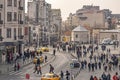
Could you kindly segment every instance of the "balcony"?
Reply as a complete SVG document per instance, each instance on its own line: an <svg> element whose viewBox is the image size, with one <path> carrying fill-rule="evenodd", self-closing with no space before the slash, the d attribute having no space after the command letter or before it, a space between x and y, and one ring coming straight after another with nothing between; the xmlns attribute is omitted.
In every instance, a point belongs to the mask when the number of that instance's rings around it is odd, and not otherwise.
<svg viewBox="0 0 120 80"><path fill-rule="evenodd" d="M18 8L19 10L23 10L24 8L20 6Z"/></svg>
<svg viewBox="0 0 120 80"><path fill-rule="evenodd" d="M3 20L0 20L0 24L3 24Z"/></svg>

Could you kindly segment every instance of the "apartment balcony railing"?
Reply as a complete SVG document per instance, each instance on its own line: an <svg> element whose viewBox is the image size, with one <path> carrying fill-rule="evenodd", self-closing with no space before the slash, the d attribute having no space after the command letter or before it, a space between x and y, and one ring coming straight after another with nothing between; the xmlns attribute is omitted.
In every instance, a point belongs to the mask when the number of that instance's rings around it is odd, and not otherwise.
<svg viewBox="0 0 120 80"><path fill-rule="evenodd" d="M3 24L3 20L0 20L0 24Z"/></svg>

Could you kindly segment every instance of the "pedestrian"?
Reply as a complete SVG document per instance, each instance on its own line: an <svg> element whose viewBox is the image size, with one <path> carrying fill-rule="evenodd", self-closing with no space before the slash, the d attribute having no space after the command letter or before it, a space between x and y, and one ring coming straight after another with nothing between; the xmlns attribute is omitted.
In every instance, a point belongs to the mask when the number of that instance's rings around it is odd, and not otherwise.
<svg viewBox="0 0 120 80"><path fill-rule="evenodd" d="M119 80L118 77L118 73L117 71L113 77L113 80Z"/></svg>
<svg viewBox="0 0 120 80"><path fill-rule="evenodd" d="M94 66L95 66L93 62L92 64L92 71L94 71Z"/></svg>
<svg viewBox="0 0 120 80"><path fill-rule="evenodd" d="M102 80L107 80L107 77L105 73L103 71L102 77L101 75Z"/></svg>
<svg viewBox="0 0 120 80"><path fill-rule="evenodd" d="M14 71L16 71L17 67L17 66L16 62L14 66Z"/></svg>
<svg viewBox="0 0 120 80"><path fill-rule="evenodd" d="M94 80L93 76L91 74L90 80Z"/></svg>
<svg viewBox="0 0 120 80"><path fill-rule="evenodd" d="M37 62L38 67L40 64L40 59L38 57Z"/></svg>
<svg viewBox="0 0 120 80"><path fill-rule="evenodd" d="M91 65L89 61L88 66L89 71L91 71Z"/></svg>
<svg viewBox="0 0 120 80"><path fill-rule="evenodd" d="M94 75L94 80L98 80L99 79L95 76Z"/></svg>
<svg viewBox="0 0 120 80"><path fill-rule="evenodd" d="M107 70L107 65L105 65L104 67L105 73Z"/></svg>
<svg viewBox="0 0 120 80"><path fill-rule="evenodd" d="M55 56L56 50L54 48L53 52L54 57Z"/></svg>
<svg viewBox="0 0 120 80"><path fill-rule="evenodd" d="M99 69L101 69L101 62L98 63Z"/></svg>
<svg viewBox="0 0 120 80"><path fill-rule="evenodd" d="M42 56L42 51L40 51L40 56Z"/></svg>
<svg viewBox="0 0 120 80"><path fill-rule="evenodd" d="M45 62L47 62L47 56L45 54Z"/></svg>
<svg viewBox="0 0 120 80"><path fill-rule="evenodd" d="M17 64L17 70L21 69L20 68L20 64L18 62Z"/></svg>
<svg viewBox="0 0 120 80"><path fill-rule="evenodd" d="M5 53L2 53L2 63L4 64L6 60L6 56Z"/></svg>
<svg viewBox="0 0 120 80"><path fill-rule="evenodd" d="M49 65L50 67L49 73L54 73L54 68L51 64Z"/></svg>
<svg viewBox="0 0 120 80"><path fill-rule="evenodd" d="M63 71L61 71L60 76L62 80L64 76L64 75Z"/></svg>
<svg viewBox="0 0 120 80"><path fill-rule="evenodd" d="M107 78L107 80L111 80L111 76L110 73L108 73Z"/></svg>
<svg viewBox="0 0 120 80"><path fill-rule="evenodd" d="M95 68L97 71L97 62L95 62Z"/></svg>
<svg viewBox="0 0 120 80"><path fill-rule="evenodd" d="M66 80L70 80L70 75L69 71L66 71Z"/></svg>
<svg viewBox="0 0 120 80"><path fill-rule="evenodd" d="M119 72L120 70L120 63L119 65Z"/></svg>
<svg viewBox="0 0 120 80"><path fill-rule="evenodd" d="M38 66L37 69L37 74L41 73L39 74L42 75L41 66Z"/></svg>
<svg viewBox="0 0 120 80"><path fill-rule="evenodd" d="M37 69L37 64L35 64L34 71L33 73L36 73Z"/></svg>

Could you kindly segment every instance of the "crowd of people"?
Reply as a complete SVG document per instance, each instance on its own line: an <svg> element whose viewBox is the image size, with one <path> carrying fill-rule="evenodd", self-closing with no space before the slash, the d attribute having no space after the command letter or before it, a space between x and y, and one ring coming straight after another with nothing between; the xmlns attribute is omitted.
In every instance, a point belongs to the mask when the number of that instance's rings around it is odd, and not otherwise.
<svg viewBox="0 0 120 80"><path fill-rule="evenodd" d="M62 44L64 45L60 45L58 49L62 48L60 49L63 51L65 51L69 53L76 53L78 59L80 63L81 67L80 66L80 71L84 70L88 70L88 72L94 72L98 70L102 70L103 68L103 74L101 73L102 75L98 77L96 76L91 75L90 80L111 80L111 79L114 80L120 80L120 77L118 77L119 73L118 75L118 71L114 74L116 75L111 75L110 71L111 72L115 72L115 71L117 68L120 72L120 66L118 57L116 57L120 55L117 55L117 56L113 54L112 52L111 54L111 48L107 48L107 46L105 45L98 46L97 44L95 45L91 44L88 46L87 44L87 46L83 44L82 45L80 44L81 45L76 44L78 45L70 44ZM117 76L117 79L115 77L113 78L112 76ZM118 47L113 47L113 49L115 49ZM104 78L105 76L105 79Z"/></svg>

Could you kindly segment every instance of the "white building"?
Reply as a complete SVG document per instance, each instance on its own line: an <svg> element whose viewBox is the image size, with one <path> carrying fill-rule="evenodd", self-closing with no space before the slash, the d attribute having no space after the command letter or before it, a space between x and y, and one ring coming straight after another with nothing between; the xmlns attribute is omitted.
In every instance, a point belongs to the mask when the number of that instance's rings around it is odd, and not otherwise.
<svg viewBox="0 0 120 80"><path fill-rule="evenodd" d="M25 6L24 2L25 4L25 0L0 0L0 36L4 39L0 41L0 43L2 46L3 48L4 46L3 50L4 48L6 52L4 52L8 55L10 55L10 53L15 53L16 51L20 53L22 53L23 49L23 44L22 46L24 34L23 32L25 31L23 31L24 27L24 18Z"/></svg>
<svg viewBox="0 0 120 80"><path fill-rule="evenodd" d="M83 43L81 42L85 43L89 42L89 31L83 27L79 25L79 26L72 30L72 35L71 33L72 36L71 37L72 39L71 40L75 42L78 42Z"/></svg>
<svg viewBox="0 0 120 80"><path fill-rule="evenodd" d="M120 30L118 28L117 30L115 29L111 30L100 30L99 35L99 42L101 43L103 39L110 38L112 40L116 40L120 41Z"/></svg>

